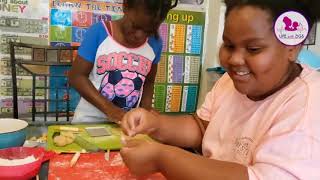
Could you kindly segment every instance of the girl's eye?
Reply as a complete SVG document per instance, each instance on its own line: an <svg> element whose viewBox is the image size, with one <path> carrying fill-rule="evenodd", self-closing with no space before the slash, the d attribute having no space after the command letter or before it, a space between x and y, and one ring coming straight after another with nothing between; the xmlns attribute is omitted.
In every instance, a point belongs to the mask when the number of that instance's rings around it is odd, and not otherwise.
<svg viewBox="0 0 320 180"><path fill-rule="evenodd" d="M230 44L223 44L223 47L229 50L233 50L234 48L234 46Z"/></svg>
<svg viewBox="0 0 320 180"><path fill-rule="evenodd" d="M256 53L260 52L262 48L258 47L249 47L248 46L247 51L251 53Z"/></svg>

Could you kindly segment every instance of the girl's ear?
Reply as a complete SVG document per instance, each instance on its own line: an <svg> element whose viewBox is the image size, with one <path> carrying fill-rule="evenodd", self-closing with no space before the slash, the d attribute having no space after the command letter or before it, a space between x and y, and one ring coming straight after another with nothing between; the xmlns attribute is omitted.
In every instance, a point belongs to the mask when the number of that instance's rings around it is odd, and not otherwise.
<svg viewBox="0 0 320 180"><path fill-rule="evenodd" d="M291 46L287 46L288 50L288 59L290 62L294 62L296 61L299 54L302 48L302 44L298 44L300 45Z"/></svg>

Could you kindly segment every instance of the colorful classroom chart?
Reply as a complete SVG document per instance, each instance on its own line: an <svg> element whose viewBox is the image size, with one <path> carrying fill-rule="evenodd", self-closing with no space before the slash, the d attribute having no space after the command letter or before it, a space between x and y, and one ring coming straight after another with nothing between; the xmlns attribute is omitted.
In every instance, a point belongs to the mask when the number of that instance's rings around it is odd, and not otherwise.
<svg viewBox="0 0 320 180"><path fill-rule="evenodd" d="M197 105L198 93L199 89L203 43L203 37L205 21L205 13L201 12L181 11L170 11L164 23L162 23L159 29L159 34L163 41L163 48L161 60L158 66L158 70L155 83L155 93L153 101L153 107L161 112L174 113L190 113L195 112Z"/></svg>
<svg viewBox="0 0 320 180"><path fill-rule="evenodd" d="M162 47L162 52L167 52L168 50L168 31L169 33L168 24L166 23L162 23L159 28L159 34L163 42Z"/></svg>
<svg viewBox="0 0 320 180"><path fill-rule="evenodd" d="M165 113L166 112L179 112L180 110L180 105L182 97L181 95L182 93L182 86L176 85L170 86L172 85L168 85L167 88L166 105Z"/></svg>
<svg viewBox="0 0 320 180"><path fill-rule="evenodd" d="M168 70L168 83L182 83L183 81L183 70L184 72L183 64L184 58L183 56L169 55Z"/></svg>
<svg viewBox="0 0 320 180"><path fill-rule="evenodd" d="M200 57L196 56L186 56L185 59L184 82L185 83L191 84L195 84L199 83L200 65Z"/></svg>
<svg viewBox="0 0 320 180"><path fill-rule="evenodd" d="M169 44L169 52L174 53L183 53L184 51L185 46L184 46L186 38L185 40L185 36L186 37L185 33L186 29L186 25L182 24L170 24Z"/></svg>
<svg viewBox="0 0 320 180"><path fill-rule="evenodd" d="M155 94L154 92L154 108L159 111L162 112L164 112L164 108L166 103L166 86L164 85L155 85L154 90Z"/></svg>
<svg viewBox="0 0 320 180"><path fill-rule="evenodd" d="M80 45L87 30L90 26L102 20L108 20L117 19L122 16L122 3L106 2L93 1L71 0L50 0L50 36L49 40L51 46L80 46Z"/></svg>
<svg viewBox="0 0 320 180"><path fill-rule="evenodd" d="M164 55L162 55L159 63L158 66L155 82L158 83L165 83L166 81L166 74L167 70L166 72L167 66L167 57Z"/></svg>
<svg viewBox="0 0 320 180"><path fill-rule="evenodd" d="M187 28L186 48L186 53L193 54L199 54L201 53L202 39L202 35L203 29L202 31L202 26L196 25L188 25Z"/></svg>
<svg viewBox="0 0 320 180"><path fill-rule="evenodd" d="M0 99L0 113L10 113L13 111L12 102L12 81L9 42L25 43L29 43L41 45L48 45L48 15L49 15L48 8L48 1L44 0L21 0L17 1L13 0L4 0L0 2ZM17 71L19 113L25 113L29 111L31 99L31 79L27 77L27 72L18 66ZM23 60L30 60L31 56L31 51L24 48L15 49L16 58L17 57ZM36 95L43 94L43 92L37 92Z"/></svg>
<svg viewBox="0 0 320 180"><path fill-rule="evenodd" d="M194 110L196 107L196 103L193 103L197 100L198 86L184 86L183 90L183 94L181 108L181 112L194 112Z"/></svg>

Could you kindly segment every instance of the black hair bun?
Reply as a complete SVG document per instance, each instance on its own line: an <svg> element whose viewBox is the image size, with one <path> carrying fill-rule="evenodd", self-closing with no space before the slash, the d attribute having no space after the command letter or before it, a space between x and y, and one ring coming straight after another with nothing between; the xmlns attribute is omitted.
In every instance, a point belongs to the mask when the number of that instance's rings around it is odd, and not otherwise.
<svg viewBox="0 0 320 180"><path fill-rule="evenodd" d="M297 0L299 1L305 4L305 5L309 10L310 15L316 20L314 21L319 21L320 19L320 0Z"/></svg>

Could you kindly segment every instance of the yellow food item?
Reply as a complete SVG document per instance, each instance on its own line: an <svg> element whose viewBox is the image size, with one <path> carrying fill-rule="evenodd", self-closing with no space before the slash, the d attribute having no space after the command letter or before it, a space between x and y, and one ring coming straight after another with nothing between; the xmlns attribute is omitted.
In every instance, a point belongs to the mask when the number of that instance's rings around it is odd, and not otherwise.
<svg viewBox="0 0 320 180"><path fill-rule="evenodd" d="M61 136L58 136L54 137L53 142L54 142L56 146L62 147L67 145L67 142L66 137L59 135Z"/></svg>
<svg viewBox="0 0 320 180"><path fill-rule="evenodd" d="M38 139L34 136L29 139L31 141L36 141Z"/></svg>
<svg viewBox="0 0 320 180"><path fill-rule="evenodd" d="M66 143L69 144L73 143L74 139L75 138L65 137L66 139Z"/></svg>
<svg viewBox="0 0 320 180"><path fill-rule="evenodd" d="M79 128L75 127L68 127L63 126L59 127L59 130L64 131L71 131L78 132L81 130Z"/></svg>
<svg viewBox="0 0 320 180"><path fill-rule="evenodd" d="M62 147L67 145L73 143L75 139L75 135L71 132L60 132L60 135L55 137L54 136L53 142L54 142L56 146Z"/></svg>
<svg viewBox="0 0 320 180"><path fill-rule="evenodd" d="M60 135L63 136L73 139L75 138L75 135L71 132L66 131L62 131L61 130Z"/></svg>
<svg viewBox="0 0 320 180"><path fill-rule="evenodd" d="M43 134L42 135L42 136L37 139L38 142L43 143L47 142L47 134L45 133Z"/></svg>

